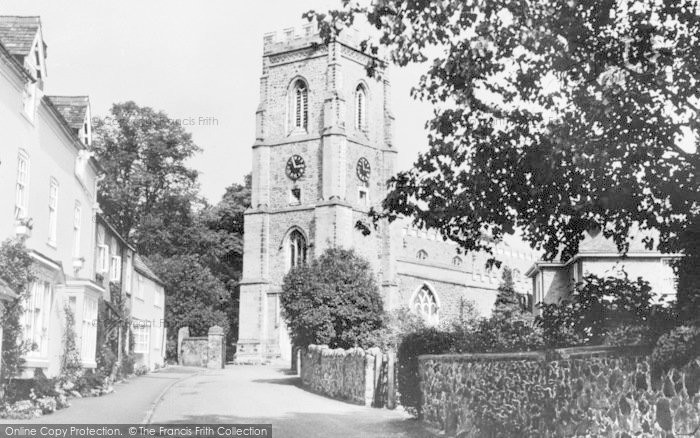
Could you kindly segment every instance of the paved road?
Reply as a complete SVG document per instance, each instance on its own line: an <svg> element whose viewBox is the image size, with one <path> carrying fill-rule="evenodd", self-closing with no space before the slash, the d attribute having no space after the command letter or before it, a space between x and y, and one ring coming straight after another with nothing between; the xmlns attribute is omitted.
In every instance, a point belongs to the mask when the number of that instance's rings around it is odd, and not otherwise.
<svg viewBox="0 0 700 438"><path fill-rule="evenodd" d="M225 370L209 371L181 381L168 390L153 412L150 423L265 423L273 425L273 437L278 438L327 438L332 437L355 438L390 438L394 437L425 438L434 436L400 410L388 410L359 406L335 400L308 392L299 387L299 378L288 375L282 368L271 366L228 366Z"/></svg>
<svg viewBox="0 0 700 438"><path fill-rule="evenodd" d="M31 420L0 420L0 423L38 423L42 424L99 423L144 423L158 399L168 387L181 380L193 376L202 370L197 368L171 367L153 373L133 378L115 385L115 392L99 397L92 397L70 400L71 406L51 414Z"/></svg>

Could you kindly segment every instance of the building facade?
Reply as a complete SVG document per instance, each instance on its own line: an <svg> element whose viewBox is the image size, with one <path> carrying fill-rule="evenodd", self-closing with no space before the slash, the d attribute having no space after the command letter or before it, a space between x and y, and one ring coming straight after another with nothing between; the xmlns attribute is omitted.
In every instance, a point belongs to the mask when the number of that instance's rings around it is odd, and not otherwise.
<svg viewBox="0 0 700 438"><path fill-rule="evenodd" d="M0 221L1 239L22 238L35 262L36 279L30 287L30 296L25 305L25 314L22 322L25 338L32 347L26 357L25 372L30 376L35 368L40 368L50 377L58 372L66 322L65 309L70 308L74 314L83 365L88 368L95 367L97 302L104 293L103 287L95 281L93 242L95 237L96 191L101 169L86 151L90 141L90 107L87 97L46 96L43 91L46 78L46 50L39 17L1 17L0 22Z"/></svg>
<svg viewBox="0 0 700 438"><path fill-rule="evenodd" d="M657 299L663 302L668 302L676 298L676 277L671 263L681 255L677 254L666 254L646 248L642 239L646 234L634 231L635 238L631 240L628 252L625 257L621 257L615 243L610 239L605 238L602 232L588 232L580 244L578 253L566 261L536 261L526 273L530 281L534 300L534 312L539 314L538 303L550 304L560 302L572 293L576 284L589 274L601 277L618 277L626 275L633 281L640 277L648 282Z"/></svg>
<svg viewBox="0 0 700 438"><path fill-rule="evenodd" d="M164 366L165 360L165 343L167 335L165 325L165 300L164 283L151 270L137 253L134 259L133 267L134 271L130 304L132 321L131 330L134 341L133 350L136 366L141 366L151 370Z"/></svg>
<svg viewBox="0 0 700 438"><path fill-rule="evenodd" d="M390 85L382 60L370 57L361 51L356 37L348 32L329 44L323 44L310 23L299 32L290 28L281 35L269 34L264 37L263 70L260 82L260 103L256 115L256 139L253 146L252 207L245 215L243 277L240 288L239 338L236 359L242 362L277 357L288 358L292 347L281 316L279 299L283 277L289 269L335 246L352 248L369 262L376 276L387 309L409 307L434 324L457 316L460 300L475 301L480 311L489 312L494 302L500 276L496 271L487 272L484 268L486 258L483 254L460 256L455 246L443 241L434 234L414 229L400 223L380 223L377 231L366 235L355 227L358 222L368 223L368 209L379 204L386 194L386 182L394 173L399 146L394 144ZM521 244L514 254L513 245L503 244L514 256L510 260L521 273L534 261L534 254ZM367 64L377 62L377 73L368 77Z"/></svg>

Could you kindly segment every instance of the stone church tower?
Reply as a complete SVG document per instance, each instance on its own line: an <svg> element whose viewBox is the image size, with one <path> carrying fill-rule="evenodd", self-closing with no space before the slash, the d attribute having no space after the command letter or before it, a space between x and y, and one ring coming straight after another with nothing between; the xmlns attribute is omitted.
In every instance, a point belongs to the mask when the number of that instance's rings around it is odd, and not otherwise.
<svg viewBox="0 0 700 438"><path fill-rule="evenodd" d="M387 179L394 174L396 151L392 142L393 115L389 106L390 85L381 66L372 78L365 72L370 58L359 50L357 38L349 32L330 44L323 44L312 25L307 25L300 34L292 29L284 30L282 37L270 33L264 37L263 70L260 82L260 103L256 115L256 139L253 146L252 207L245 215L245 229L243 273L240 290L240 316L237 360L244 362L276 357L288 358L291 350L289 338L281 316L279 296L283 277L291 267L319 255L329 247L353 248L371 263L381 287L386 306L391 308L397 292L396 253L400 235L395 226L384 225L377 231L366 237L354 227L357 221L366 221L370 207L379 203L385 196Z"/></svg>

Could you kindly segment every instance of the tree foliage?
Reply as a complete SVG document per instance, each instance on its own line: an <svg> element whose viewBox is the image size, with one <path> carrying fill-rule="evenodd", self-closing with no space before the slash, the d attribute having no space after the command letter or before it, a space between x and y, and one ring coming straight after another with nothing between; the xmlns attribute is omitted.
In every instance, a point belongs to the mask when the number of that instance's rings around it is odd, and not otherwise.
<svg viewBox="0 0 700 438"><path fill-rule="evenodd" d="M105 171L106 175L100 186L99 201L105 215L122 236L132 241L138 242L151 237L143 228L147 223L149 232L155 228L153 222L160 223L165 217L156 213L162 208L170 209L173 221L177 221L178 215L188 213L185 201L196 192L197 172L187 167L185 163L199 150L182 126L162 112L157 112L147 107L141 107L132 102L113 104L108 117L96 120L94 126L95 136L92 149Z"/></svg>
<svg viewBox="0 0 700 438"><path fill-rule="evenodd" d="M631 281L626 274L621 277L588 275L576 285L572 295L557 303L540 304L541 314L537 322L543 327L546 344L550 347L566 347L576 345L596 345L609 343L609 333L617 327L633 328L637 327L663 329L662 320L653 317L667 314L661 307L653 304L653 294L648 282L640 278Z"/></svg>
<svg viewBox="0 0 700 438"><path fill-rule="evenodd" d="M369 263L350 250L332 247L308 264L295 267L285 276L280 297L284 316L294 345L307 346L311 344L326 344L333 348L349 348L357 346L368 347L367 343L373 333L382 327L383 315L383 306L381 296Z"/></svg>
<svg viewBox="0 0 700 438"><path fill-rule="evenodd" d="M242 269L242 254L243 212L250 204L250 177L246 177L246 184L231 184L220 202L213 206L198 196L198 173L187 166L187 161L200 150L180 124L163 113L131 102L113 104L109 116L96 122L93 151L106 171L106 178L100 186L99 199L107 220L148 259L150 266L166 282L166 324L170 338L177 336L177 328L188 325L194 334L205 334L210 326L219 325L227 329L230 343L236 334L228 327L237 320L238 284Z"/></svg>
<svg viewBox="0 0 700 438"><path fill-rule="evenodd" d="M698 0L683 2L631 1L477 0L463 1L383 0L366 7L343 1L343 8L322 15L312 11L305 16L319 20L323 36L329 39L360 15L379 30L379 38L362 44L371 53L380 45L387 47L391 61L402 66L431 59L412 95L434 105L434 117L427 123L430 150L420 155L412 168L393 177L381 216L411 215L418 226L434 228L467 250L490 250L490 243L480 239L485 231L496 239L519 228L533 246L543 249L548 260L560 255L565 260L575 254L586 230L598 228L624 252L629 244L629 231L635 227L659 230L659 241L646 240L647 246L657 245L664 253L685 250L688 257L678 271L695 277L682 285L692 288L678 295L686 302L696 302L700 280L697 273L698 244L689 248L683 234L698 233L699 155L679 146L681 137L696 139L698 132L700 13Z"/></svg>
<svg viewBox="0 0 700 438"><path fill-rule="evenodd" d="M201 264L196 255L187 254L165 258L156 254L149 258L155 272L165 284L165 288L168 293L165 298L165 319L168 332L176 338L178 329L185 326L190 327L191 332L196 335L205 335L211 326L218 325L228 331L229 323L226 313L222 310L229 299L229 295L223 283L207 268Z"/></svg>
<svg viewBox="0 0 700 438"><path fill-rule="evenodd" d="M498 287L496 300L494 304L493 315L503 318L508 318L515 314L519 314L522 313L522 307L516 291L512 276L512 272L509 268L505 267L502 274L502 280Z"/></svg>

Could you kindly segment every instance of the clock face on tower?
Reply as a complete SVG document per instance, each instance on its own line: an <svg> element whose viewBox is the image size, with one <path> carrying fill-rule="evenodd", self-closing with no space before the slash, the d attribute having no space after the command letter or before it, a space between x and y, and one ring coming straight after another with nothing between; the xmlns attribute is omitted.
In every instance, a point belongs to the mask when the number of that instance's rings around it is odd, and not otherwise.
<svg viewBox="0 0 700 438"><path fill-rule="evenodd" d="M306 167L304 160L300 155L294 155L290 156L286 165L286 174L290 179L295 180L299 179L300 177L304 175Z"/></svg>
<svg viewBox="0 0 700 438"><path fill-rule="evenodd" d="M370 162L364 157L362 157L358 160L356 169L357 175L360 180L364 182L368 181L370 177L371 171Z"/></svg>

